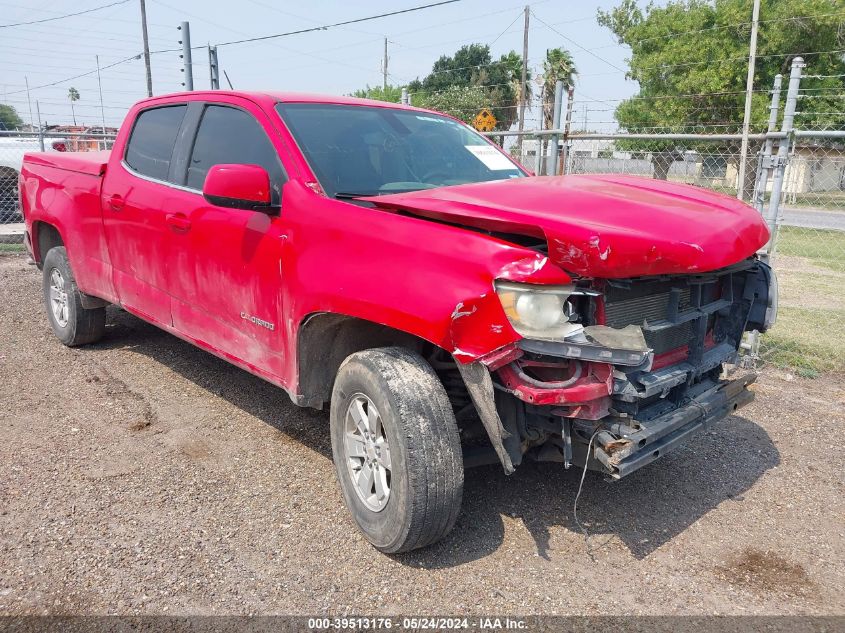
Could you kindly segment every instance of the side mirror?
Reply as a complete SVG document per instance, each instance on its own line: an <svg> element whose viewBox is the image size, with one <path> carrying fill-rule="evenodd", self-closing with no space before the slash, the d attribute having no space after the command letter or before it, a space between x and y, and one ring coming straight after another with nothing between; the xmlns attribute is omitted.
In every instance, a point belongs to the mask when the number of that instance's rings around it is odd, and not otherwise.
<svg viewBox="0 0 845 633"><path fill-rule="evenodd" d="M202 192L205 199L210 203L221 207L259 211L267 213L274 210L271 206L271 195L269 175L265 169L257 165L245 164L219 164L211 167L206 176Z"/></svg>

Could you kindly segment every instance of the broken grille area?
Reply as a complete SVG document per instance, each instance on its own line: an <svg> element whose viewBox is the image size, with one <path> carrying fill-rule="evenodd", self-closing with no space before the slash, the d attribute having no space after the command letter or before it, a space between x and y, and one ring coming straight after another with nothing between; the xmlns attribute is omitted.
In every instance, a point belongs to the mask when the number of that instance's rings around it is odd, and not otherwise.
<svg viewBox="0 0 845 633"><path fill-rule="evenodd" d="M642 326L645 322L653 323L667 319L671 306L673 291L678 297L678 314L691 308L691 288L685 282L669 281L632 282L624 285L609 285L605 294L605 312L606 324L611 327L620 328L630 325ZM694 322L690 321L656 331L644 331L646 342L658 355L688 345L693 337ZM715 287L711 285L706 295L715 294Z"/></svg>

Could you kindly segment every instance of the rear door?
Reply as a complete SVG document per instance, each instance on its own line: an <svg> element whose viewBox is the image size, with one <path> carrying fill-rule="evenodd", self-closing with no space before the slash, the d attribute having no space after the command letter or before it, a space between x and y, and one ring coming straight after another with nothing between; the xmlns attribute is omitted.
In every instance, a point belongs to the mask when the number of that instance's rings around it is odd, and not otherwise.
<svg viewBox="0 0 845 633"><path fill-rule="evenodd" d="M226 103L203 103L194 138L187 144L181 207L184 214L185 230L171 232L173 250L172 267L180 272L172 287L172 310L174 326L188 337L198 340L229 356L277 376L283 375L284 346L281 290L284 272L281 267L284 227L283 218L260 212L219 207L206 201L201 193L207 171L215 164L260 164L270 175L273 205L280 207L286 174L279 157L280 142L273 124L261 110L249 100L229 97Z"/></svg>
<svg viewBox="0 0 845 633"><path fill-rule="evenodd" d="M173 270L169 265L171 249L171 233L168 229L168 215L179 206L178 191L174 186L176 169L173 159L178 137L186 122L189 107L183 103L152 107L141 111L136 118L119 166L107 172L102 188L103 223L113 269L115 288L122 305L160 324L171 325L169 289L172 281Z"/></svg>

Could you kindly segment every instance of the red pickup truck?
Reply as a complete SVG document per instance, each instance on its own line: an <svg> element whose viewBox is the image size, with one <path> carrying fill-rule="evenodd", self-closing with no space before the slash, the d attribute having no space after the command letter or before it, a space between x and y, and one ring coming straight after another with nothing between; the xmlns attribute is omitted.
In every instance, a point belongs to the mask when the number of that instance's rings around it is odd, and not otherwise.
<svg viewBox="0 0 845 633"><path fill-rule="evenodd" d="M43 272L44 298L50 325L61 342L70 346L94 342L104 334L107 304L113 304L281 387L298 406L329 407L332 447L341 491L356 523L374 547L389 553L430 545L450 531L460 509L464 466L498 461L508 474L526 458L579 466L619 479L646 465L751 400L752 374L731 381L722 377L722 364L735 360L744 330L766 331L776 316L777 290L773 271L755 255L769 238L765 223L752 208L728 196L689 186L620 175L534 177L493 143L449 116L414 108L350 98L217 91L177 94L144 100L131 109L111 152L27 154L22 167L20 193L31 255Z"/></svg>

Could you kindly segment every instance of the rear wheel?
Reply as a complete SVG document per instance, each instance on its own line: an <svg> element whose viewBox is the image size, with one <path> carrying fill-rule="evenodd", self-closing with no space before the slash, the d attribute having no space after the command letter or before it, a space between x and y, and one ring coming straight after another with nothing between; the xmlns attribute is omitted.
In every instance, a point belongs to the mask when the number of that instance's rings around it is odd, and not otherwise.
<svg viewBox="0 0 845 633"><path fill-rule="evenodd" d="M331 402L331 430L334 461L345 501L358 527L375 547L386 553L402 552L426 546L445 536L453 527L460 508L463 483L463 463L457 427L446 392L430 366L418 355L401 347L368 350L351 355L342 364L336 379Z"/></svg>
<svg viewBox="0 0 845 633"><path fill-rule="evenodd" d="M58 246L49 250L43 262L43 289L45 305L50 323L55 334L64 345L76 346L94 342L101 338L105 330L105 307L87 309L83 307L81 294L76 284L64 247Z"/></svg>

